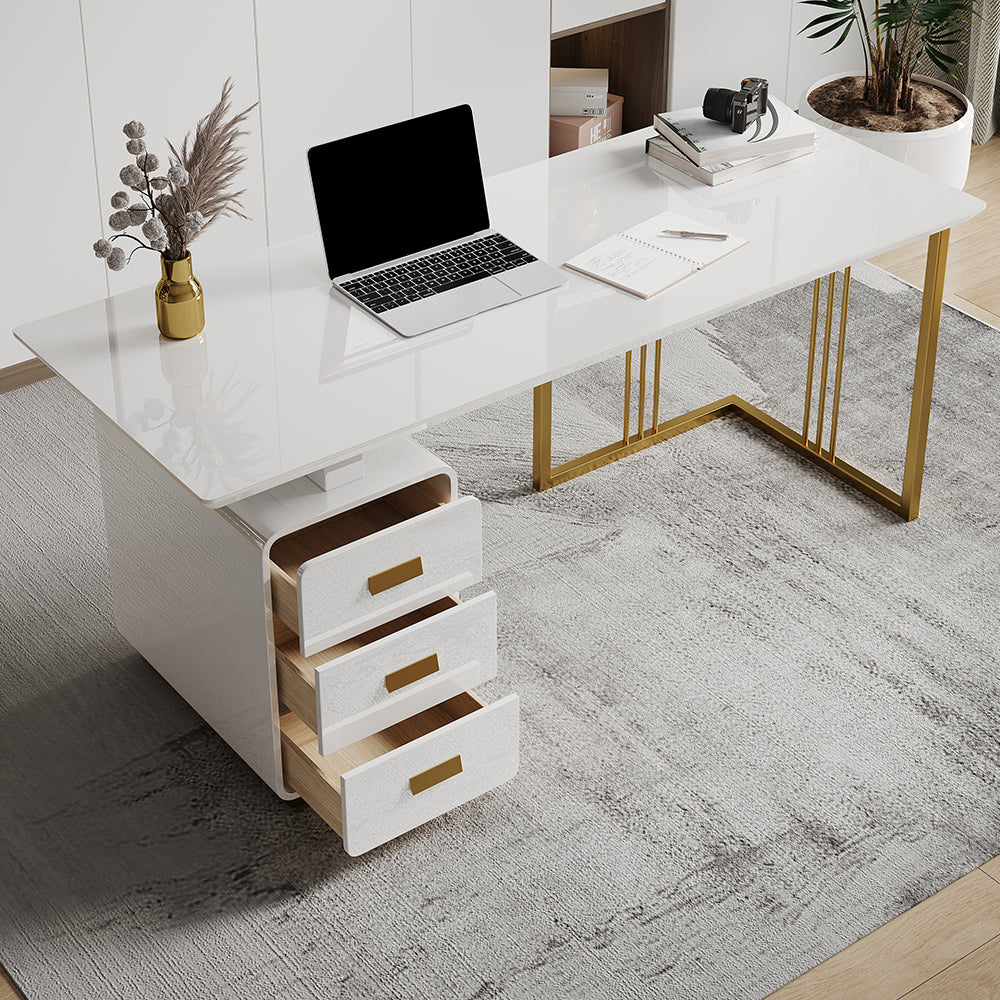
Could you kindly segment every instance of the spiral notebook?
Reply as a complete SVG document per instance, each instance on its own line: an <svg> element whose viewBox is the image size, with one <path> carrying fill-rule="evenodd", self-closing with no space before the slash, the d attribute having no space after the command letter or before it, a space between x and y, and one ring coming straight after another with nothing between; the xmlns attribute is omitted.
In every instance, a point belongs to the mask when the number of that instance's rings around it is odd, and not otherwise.
<svg viewBox="0 0 1000 1000"><path fill-rule="evenodd" d="M565 266L642 298L647 299L746 245L746 240L729 234L722 240L674 237L663 235L664 229L706 233L722 233L718 227L668 211L655 216L636 226L612 236L565 262Z"/></svg>

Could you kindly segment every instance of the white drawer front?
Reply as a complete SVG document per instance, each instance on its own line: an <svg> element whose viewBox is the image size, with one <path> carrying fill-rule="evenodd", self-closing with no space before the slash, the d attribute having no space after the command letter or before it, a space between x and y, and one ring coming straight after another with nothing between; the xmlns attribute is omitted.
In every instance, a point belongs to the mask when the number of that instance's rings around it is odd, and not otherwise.
<svg viewBox="0 0 1000 1000"><path fill-rule="evenodd" d="M346 773L341 776L344 845L348 854L357 856L382 844L509 780L516 774L519 758L519 703L517 695L511 695ZM410 780L456 759L460 759L461 771L415 793Z"/></svg>
<svg viewBox="0 0 1000 1000"><path fill-rule="evenodd" d="M342 640L479 581L482 574L481 507L474 497L466 497L304 562L299 570L297 584L300 640L303 656L309 656ZM370 579L419 558L420 572L401 583L373 595L370 588Z"/></svg>
<svg viewBox="0 0 1000 1000"><path fill-rule="evenodd" d="M495 677L497 670L496 595L491 592L436 615L315 669L319 753L325 755L451 698L485 680ZM426 675L405 684L412 668Z"/></svg>

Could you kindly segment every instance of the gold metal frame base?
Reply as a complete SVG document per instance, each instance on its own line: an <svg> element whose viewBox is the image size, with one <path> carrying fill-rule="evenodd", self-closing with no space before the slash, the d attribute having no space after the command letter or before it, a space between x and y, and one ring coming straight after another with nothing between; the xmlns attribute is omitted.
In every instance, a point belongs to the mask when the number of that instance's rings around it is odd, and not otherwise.
<svg viewBox="0 0 1000 1000"><path fill-rule="evenodd" d="M826 389L831 347L834 274L829 278L816 441L810 441L811 401L820 294L820 279L815 280L803 429L797 431L734 394L663 422L658 421L661 342L656 341L652 425L644 428L647 346L641 346L638 432L631 432L631 350L626 354L623 435L619 441L553 467L551 463L552 382L536 386L534 393L533 481L537 490L546 490L722 417L737 416L909 522L918 516L949 235L948 229L929 238L902 490L897 492L835 456L836 438L845 337L850 267L844 276L829 447L822 448Z"/></svg>

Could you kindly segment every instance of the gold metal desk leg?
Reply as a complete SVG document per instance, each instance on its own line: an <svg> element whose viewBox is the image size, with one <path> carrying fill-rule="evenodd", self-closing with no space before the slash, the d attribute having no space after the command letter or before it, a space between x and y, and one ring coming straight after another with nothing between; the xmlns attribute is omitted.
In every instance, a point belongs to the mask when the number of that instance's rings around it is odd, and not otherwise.
<svg viewBox="0 0 1000 1000"><path fill-rule="evenodd" d="M551 482L552 381L535 387L533 401L533 487L540 491L550 488Z"/></svg>
<svg viewBox="0 0 1000 1000"><path fill-rule="evenodd" d="M925 456L937 345L941 313L950 230L945 230L929 237L910 416L909 429L900 506L900 515L907 521L915 519L918 515Z"/></svg>
<svg viewBox="0 0 1000 1000"><path fill-rule="evenodd" d="M845 269L834 385L829 449L822 448L825 402L832 337L832 313L834 297L834 275L829 278L817 432L815 442L810 441L809 433L821 287L819 278L814 283L803 427L801 433L733 394L660 424L659 420L660 341L656 342L653 426L643 429L644 413L640 411L638 432L630 433L631 350L626 355L625 401L622 440L552 468L551 459L552 383L545 383L534 390L534 435L533 480L536 489L545 490L723 416L738 416L909 522L917 517L924 463L950 230L945 230L929 238L907 446L901 494L836 457L836 449L851 268ZM645 407L645 347L641 352L642 382L639 407Z"/></svg>

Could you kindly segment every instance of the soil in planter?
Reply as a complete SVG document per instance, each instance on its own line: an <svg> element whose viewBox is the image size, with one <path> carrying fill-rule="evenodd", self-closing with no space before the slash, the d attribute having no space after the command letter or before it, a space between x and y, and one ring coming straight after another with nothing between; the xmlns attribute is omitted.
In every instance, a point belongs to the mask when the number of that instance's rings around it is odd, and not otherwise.
<svg viewBox="0 0 1000 1000"><path fill-rule="evenodd" d="M845 77L814 89L808 96L809 105L825 118L856 128L882 132L913 132L928 131L951 124L959 119L965 112L965 105L958 97L933 85L916 81L912 83L914 96L912 111L901 110L894 116L877 112L863 99L864 77Z"/></svg>

